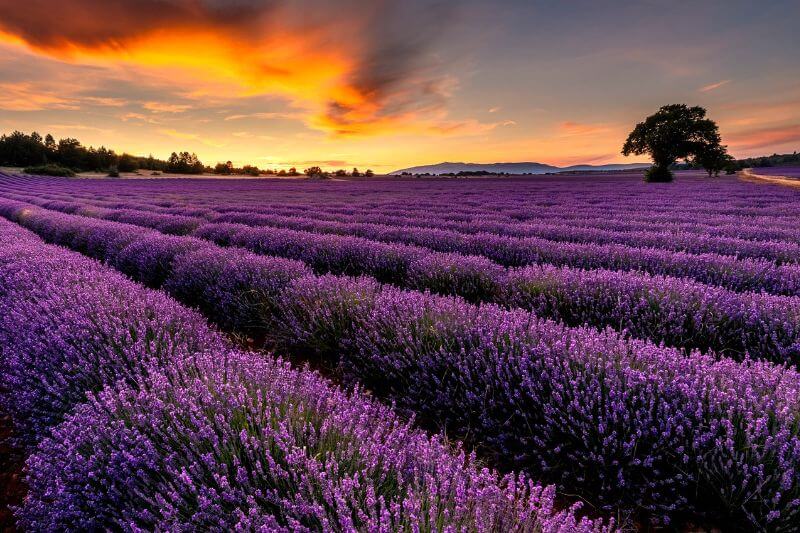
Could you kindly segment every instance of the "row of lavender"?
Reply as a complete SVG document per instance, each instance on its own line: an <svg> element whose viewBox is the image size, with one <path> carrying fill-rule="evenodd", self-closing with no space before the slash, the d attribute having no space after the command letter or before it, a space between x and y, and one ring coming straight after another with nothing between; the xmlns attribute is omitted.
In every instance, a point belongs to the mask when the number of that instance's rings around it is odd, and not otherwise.
<svg viewBox="0 0 800 533"><path fill-rule="evenodd" d="M344 210L359 206L388 210L393 205L405 208L410 206L450 214L457 220L462 214L490 214L516 220L537 219L548 211L592 211L601 206L618 204L621 194L631 201L627 206L620 204L614 209L620 213L664 215L695 213L712 215L767 216L797 215L797 206L785 191L736 182L735 178L711 181L703 179L682 180L678 184L657 189L645 187L636 177L613 176L606 179L565 177L549 180L539 178L530 180L488 180L469 182L421 182L412 186L405 182L383 181L364 183L321 183L313 184L263 180L257 182L185 180L160 180L156 193L150 180L128 181L110 186L130 196L155 194L159 201L174 201L182 198L198 205L212 205L218 202L229 202L233 196L245 204L258 205L266 201L277 200L286 204L311 205L325 205ZM108 182L77 183L75 191L103 195L108 189ZM306 197L310 189L314 192L314 199Z"/></svg>
<svg viewBox="0 0 800 533"><path fill-rule="evenodd" d="M348 208L349 215L333 215L328 212L309 211L307 205L274 205L257 207L227 206L221 205L200 209L194 203L184 208L164 207L130 199L102 201L95 198L90 201L95 206L175 213L191 216L184 219L174 218L171 225L176 232L187 232L206 220L221 222L240 222L252 225L285 226L339 234L355 234L382 241L396 241L404 239L408 242L444 247L449 251L463 251L468 246L463 235L487 233L519 238L532 237L568 242L602 244L622 244L635 247L655 247L694 253L716 253L774 260L780 262L793 262L797 259L800 236L796 227L774 228L774 221L760 221L770 225L766 228L756 227L754 231L746 231L747 227L758 221L749 220L735 224L730 223L719 230L721 235L707 235L709 227L707 223L677 231L667 230L661 226L621 230L604 227L586 227L560 215L548 221L539 220L535 223L516 224L491 219L496 214L486 213L476 219L461 222L449 221L428 212L393 216L391 220L386 220L385 207L380 207L381 213L376 215L370 210L361 213L361 221L352 221L352 207ZM81 195L76 193L52 194L61 187L45 183L40 193L47 199L69 204L81 199ZM35 183L16 183L17 189L26 193L37 188ZM397 225L404 229L415 228L415 234L410 237L395 233ZM420 232L419 228L434 229L435 233ZM296 217L298 212L303 213L301 218ZM13 190L13 183L7 188Z"/></svg>
<svg viewBox="0 0 800 533"><path fill-rule="evenodd" d="M457 182L435 188L437 182L424 182L411 187L406 183L388 185L384 182L360 184L288 184L284 182L194 181L190 180L162 181L157 188L148 180L129 182L69 182L74 192L113 199L117 193L126 198L152 198L164 206L187 200L194 206L214 207L231 203L234 197L238 206L287 206L299 212L322 207L341 213L350 213L365 209L390 213L394 210L414 209L420 214L429 213L443 219L458 221L472 221L484 218L500 222L535 221L553 215L562 218L589 216L602 220L612 217L668 223L714 217L725 217L729 222L754 220L759 222L778 221L784 216L798 215L798 210L791 195L777 188L769 189L728 179L711 182L704 180L683 181L678 185L661 189L646 188L632 179L616 178L604 183L571 177L558 180L548 188L540 180L481 182L472 186ZM41 178L11 177L15 180L25 179L58 187L58 182Z"/></svg>
<svg viewBox="0 0 800 533"><path fill-rule="evenodd" d="M0 386L0 404L12 417L30 452L26 470L29 493L17 514L22 527L32 530L243 530L296 531L314 530L547 531L593 531L602 524L576 520L573 511L554 511L552 490L538 487L521 477L500 477L476 464L474 458L455 451L401 422L390 410L364 398L360 393L346 394L312 372L294 370L279 360L234 350L198 316L162 294L142 288L91 259L43 243L18 225L0 223Z"/></svg>
<svg viewBox="0 0 800 533"><path fill-rule="evenodd" d="M545 239L532 238L520 239L491 234L470 235L450 240L441 232L419 229L399 228L390 232L394 237L414 244L386 243L382 246L374 242L333 235L324 240L340 249L344 248L352 250L369 247L381 251L381 255L396 256L394 262L406 262L427 245L438 251L454 251L466 254L484 256L502 265L515 266L544 263L583 269L640 270L654 274L686 278L739 291L765 291L777 294L797 295L800 290L800 266L794 264L780 265L765 259L739 259L733 256L714 254L690 254L651 248L639 248L622 244L590 244L549 241ZM69 211L152 227L174 233L185 233L198 226L198 220L125 209L108 211L73 202L64 204L46 202L29 196L11 195L19 199ZM257 232L262 237L260 246L269 248L270 235L276 235L282 244L288 239L300 242L308 240L308 232L279 228L263 229L248 232L252 240ZM216 235L221 229L226 240L237 231L237 226L218 224ZM208 232L212 226L205 224L194 232ZM790 243L775 244L776 248L792 247ZM791 249L787 248L786 257L792 257ZM278 253L266 248L265 253ZM357 255L350 262L359 262Z"/></svg>
<svg viewBox="0 0 800 533"><path fill-rule="evenodd" d="M525 309L572 326L587 324L599 327L612 327L636 337L687 349L710 350L739 359L746 356L797 365L800 361L800 300L794 297L735 292L690 281L640 273L577 269L544 265L507 270L479 257L427 252L421 249L377 244L359 239L326 236L290 230L259 230L236 226L208 224L194 234L225 245L236 245L264 254L301 260L320 273L366 275L404 287L460 296L472 301L495 303L508 307ZM157 216L125 217L123 211L109 217L163 229ZM13 201L3 204L2 214L10 217L25 205Z"/></svg>
<svg viewBox="0 0 800 533"><path fill-rule="evenodd" d="M301 263L249 254L187 237L166 236L150 230L117 223L6 205L3 212L47 238L106 261L134 278L159 287L218 320L225 328L264 335L280 349L333 370L344 382L361 384L429 427L443 427L503 468L525 470L605 509L647 510L665 521L700 515L719 523L779 529L795 523L800 515L800 438L797 434L800 377L794 370L753 362L737 363L695 353L687 355L643 342L625 340L611 332L566 328L521 311L509 311L492 305L472 306L461 300L379 286L373 279L311 275Z"/></svg>
<svg viewBox="0 0 800 533"><path fill-rule="evenodd" d="M91 200L93 204L105 207L163 211L169 214L204 217L210 220L222 213L245 213L293 216L299 214L306 218L337 222L356 222L444 229L469 234L486 232L522 237L540 234L548 238L558 238L565 226L579 230L605 230L618 233L642 232L647 233L691 233L760 241L785 240L798 243L798 231L785 216L750 216L693 214L678 221L675 213L659 216L649 212L609 213L609 204L592 207L590 212L578 214L572 204L557 212L551 209L537 214L535 221L527 220L521 221L489 211L461 215L428 207L388 204L366 205L341 207L303 203L294 204L271 199L252 204L237 202L232 204L228 198L200 198L188 202L186 198L163 200L153 199L151 194L123 195L124 201L112 194L65 192L53 192L64 188L63 184L54 185L47 183L48 199L59 201ZM25 192L42 183L37 179L35 183L25 182L20 185L20 178L16 178L10 187ZM579 235L566 234L570 238L583 238Z"/></svg>
<svg viewBox="0 0 800 533"><path fill-rule="evenodd" d="M800 364L800 302L799 298L750 293L740 293L687 280L633 272L622 272L542 265L515 269L505 269L480 257L430 252L426 248L384 244L357 238L324 235L277 228L250 228L242 225L206 224L194 232L196 236L224 245L233 245L263 254L301 260L320 274L329 272L351 275L370 275L379 281L440 294L461 296L473 302L486 302L533 311L539 316L553 319L571 326L613 327L635 337L686 349L710 350L739 359L747 356L795 365ZM165 231L164 215L151 215L145 212L107 211L105 217ZM6 200L2 214L11 217L26 204ZM101 216L89 207L77 212Z"/></svg>
<svg viewBox="0 0 800 533"><path fill-rule="evenodd" d="M55 200L48 194L32 194L28 191L24 194L5 193L8 197L23 201L30 201L49 208L73 212L80 211L102 218L155 225L162 231L174 234L189 234L205 223L238 223L250 226L267 226L338 235L353 235L381 242L410 244L438 251L485 255L502 264L515 264L529 262L531 258L519 253L509 254L508 250L533 249L556 245L552 241L580 244L591 246L614 245L626 253L631 248L653 248L693 254L714 254L771 261L777 263L794 263L800 260L800 244L794 241L750 240L737 237L699 235L694 232L637 231L618 232L595 228L574 227L552 224L527 225L521 229L505 224L478 222L473 227L489 226L490 232L479 231L465 232L437 228L434 222L428 223L409 217L402 223L388 224L368 222L347 222L319 219L314 214L294 215L290 208L282 207L269 214L235 211L217 213L209 210L204 217L184 214L161 213L160 206L126 202L104 202L116 206L110 208L97 201ZM198 209L191 207L178 212L195 213ZM499 246L503 251L493 251L493 246ZM800 240L800 232L795 237Z"/></svg>

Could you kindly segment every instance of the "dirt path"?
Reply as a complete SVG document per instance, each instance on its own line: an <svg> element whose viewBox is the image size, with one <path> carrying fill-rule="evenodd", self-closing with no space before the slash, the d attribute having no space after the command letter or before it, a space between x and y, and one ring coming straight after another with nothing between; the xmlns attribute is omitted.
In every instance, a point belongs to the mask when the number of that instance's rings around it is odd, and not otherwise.
<svg viewBox="0 0 800 533"><path fill-rule="evenodd" d="M753 173L753 169L748 168L739 173L739 177L745 181L767 183L797 188L800 188L800 180L791 178L784 176L773 176L761 175Z"/></svg>

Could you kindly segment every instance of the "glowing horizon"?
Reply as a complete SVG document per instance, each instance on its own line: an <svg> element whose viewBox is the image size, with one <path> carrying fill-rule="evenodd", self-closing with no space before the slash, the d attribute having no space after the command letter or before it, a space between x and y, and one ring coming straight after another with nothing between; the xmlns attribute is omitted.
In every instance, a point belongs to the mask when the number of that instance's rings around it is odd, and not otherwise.
<svg viewBox="0 0 800 533"><path fill-rule="evenodd" d="M0 0L0 131L22 130L76 137L86 144L142 155L168 156L171 151L193 150L207 164L225 161L279 169L313 164L329 168L369 168L384 171L445 161L475 162L534 161L558 166L634 162L618 154L625 136L635 123L664 104L683 102L708 108L733 156L742 157L797 150L800 143L800 61L791 44L800 44L790 25L800 7L790 2L775 2L757 12L745 2L705 2L688 22L680 9L668 3L603 10L590 3L570 7L510 0L491 5L483 1L410 0L402 3L344 0L333 6L321 0L255 2L248 0L152 0L108 2L89 0L65 2ZM756 30L770 31L770 40L759 39Z"/></svg>

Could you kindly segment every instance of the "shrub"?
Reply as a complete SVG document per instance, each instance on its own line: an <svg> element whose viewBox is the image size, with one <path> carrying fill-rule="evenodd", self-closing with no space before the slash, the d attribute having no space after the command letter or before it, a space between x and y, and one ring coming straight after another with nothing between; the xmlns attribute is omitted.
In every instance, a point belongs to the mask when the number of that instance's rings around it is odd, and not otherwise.
<svg viewBox="0 0 800 533"><path fill-rule="evenodd" d="M258 167L250 165L246 165L242 167L241 171L243 175L251 176L256 177L261 175L261 171Z"/></svg>
<svg viewBox="0 0 800 533"><path fill-rule="evenodd" d="M62 177L71 177L75 176L75 172L72 169L53 164L49 164L47 165L28 167L24 169L25 174Z"/></svg>
<svg viewBox="0 0 800 533"><path fill-rule="evenodd" d="M217 248L206 248L178 256L172 264L171 272L164 285L163 289L185 304L197 307L225 329L247 334L262 332L270 322L275 310L273 306L279 294L291 280L312 274L302 262L286 259L261 256L237 250Z"/></svg>
<svg viewBox="0 0 800 533"><path fill-rule="evenodd" d="M669 168L664 166L654 165L646 170L644 176L644 181L651 183L664 183L673 181L673 175Z"/></svg>
<svg viewBox="0 0 800 533"><path fill-rule="evenodd" d="M3 407L13 418L16 430L25 444L33 445L78 404L85 401L87 392L100 391L105 383L137 383L152 367L174 364L222 341L207 327L202 315L177 308L172 300L162 293L147 291L115 274L95 261L54 248L45 248L42 242L20 251L20 245L8 246L0 257L0 307L0 344L3 348L0 358L0 391L10 391L0 397Z"/></svg>

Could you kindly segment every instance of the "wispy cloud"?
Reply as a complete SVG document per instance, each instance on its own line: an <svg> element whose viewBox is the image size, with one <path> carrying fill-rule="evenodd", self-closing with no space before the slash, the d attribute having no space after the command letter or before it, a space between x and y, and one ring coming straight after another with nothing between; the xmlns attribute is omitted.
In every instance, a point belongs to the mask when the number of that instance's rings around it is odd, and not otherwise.
<svg viewBox="0 0 800 533"><path fill-rule="evenodd" d="M12 82L8 83L0 83L0 109L12 111L68 110L76 110L80 108L79 104L75 99L62 96L47 88L28 82Z"/></svg>
<svg viewBox="0 0 800 533"><path fill-rule="evenodd" d="M252 119L275 120L281 119L290 120L301 120L305 116L299 112L255 112L257 113L237 114L229 115L224 118L225 121L229 121L247 119Z"/></svg>
<svg viewBox="0 0 800 533"><path fill-rule="evenodd" d="M517 123L512 120L508 120L490 123L485 123L472 119L457 121L444 121L428 125L427 132L447 136L471 136L484 134L502 127L513 126Z"/></svg>
<svg viewBox="0 0 800 533"><path fill-rule="evenodd" d="M45 127L49 130L70 132L75 131L82 131L106 134L114 133L114 129L96 127L83 124L50 124Z"/></svg>
<svg viewBox="0 0 800 533"><path fill-rule="evenodd" d="M722 87L730 83L733 80L728 79L722 80L718 82L706 85L699 88L697 91L703 93L712 91Z"/></svg>
<svg viewBox="0 0 800 533"><path fill-rule="evenodd" d="M109 97L87 96L81 97L81 101L91 104L104 107L124 107L130 104L126 99L121 98Z"/></svg>
<svg viewBox="0 0 800 533"><path fill-rule="evenodd" d="M161 102L152 101L150 102L146 102L141 106L145 109L152 112L161 113L171 113L173 114L182 113L192 109L192 105Z"/></svg>
<svg viewBox="0 0 800 533"><path fill-rule="evenodd" d="M163 123L159 120L150 116L139 113L131 112L123 114L119 117L123 122L134 121L139 121L151 124L159 124Z"/></svg>

